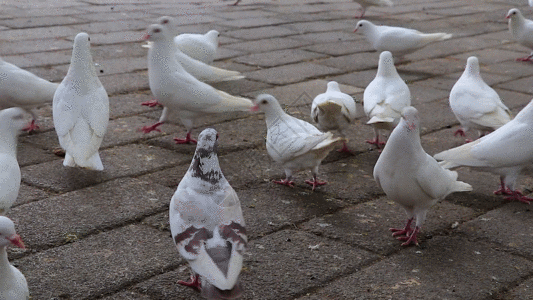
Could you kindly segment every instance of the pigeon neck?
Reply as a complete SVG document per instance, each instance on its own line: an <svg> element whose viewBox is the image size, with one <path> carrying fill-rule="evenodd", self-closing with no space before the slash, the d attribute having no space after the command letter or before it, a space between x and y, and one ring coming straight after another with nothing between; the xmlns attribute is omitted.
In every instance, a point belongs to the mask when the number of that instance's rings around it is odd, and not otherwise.
<svg viewBox="0 0 533 300"><path fill-rule="evenodd" d="M395 77L393 78L399 77L399 75L397 71L392 62L387 61L387 62L380 63L378 66L377 75L375 76L386 77Z"/></svg>
<svg viewBox="0 0 533 300"><path fill-rule="evenodd" d="M408 123L402 118L397 126L393 132L397 131L396 134L391 134L389 139L392 145L397 145L398 148L393 150L395 151L399 151L404 154L414 154L419 153L424 151L421 145L420 135L418 125L414 128L410 127Z"/></svg>
<svg viewBox="0 0 533 300"><path fill-rule="evenodd" d="M153 43L149 51L149 57L152 59L149 59L149 70L151 64L157 64L158 68L164 71L171 72L179 72L184 70L182 66L178 62L175 57L175 52L179 51L175 43L171 40L158 40Z"/></svg>
<svg viewBox="0 0 533 300"><path fill-rule="evenodd" d="M265 112L266 122L268 127L273 124L278 122L286 113L278 102L271 106L273 107Z"/></svg>
<svg viewBox="0 0 533 300"><path fill-rule="evenodd" d="M11 271L11 266L8 260L6 248L8 247L4 246L0 248L0 288L2 288L2 284L3 278L9 278Z"/></svg>
<svg viewBox="0 0 533 300"><path fill-rule="evenodd" d="M11 132L5 132L5 130L2 130L0 136L3 136L3 139L0 139L0 153L3 153L12 155L16 157L17 147L17 139L18 135Z"/></svg>
<svg viewBox="0 0 533 300"><path fill-rule="evenodd" d="M514 19L510 19L509 24L510 25L509 28L510 31L512 36L515 37L518 35L519 30L524 24L524 17L520 15L517 15Z"/></svg>
<svg viewBox="0 0 533 300"><path fill-rule="evenodd" d="M218 157L216 153L216 149L198 148L195 153L193 159L189 168L188 173L194 178L198 179L200 188L199 189L207 192L219 189L221 183L225 183L225 178L223 175L219 165Z"/></svg>
<svg viewBox="0 0 533 300"><path fill-rule="evenodd" d="M79 87L82 94L87 93L88 87L92 87L101 84L97 76L93 61L92 56L89 49L84 47L75 47L72 54L71 64L65 78L71 83Z"/></svg>

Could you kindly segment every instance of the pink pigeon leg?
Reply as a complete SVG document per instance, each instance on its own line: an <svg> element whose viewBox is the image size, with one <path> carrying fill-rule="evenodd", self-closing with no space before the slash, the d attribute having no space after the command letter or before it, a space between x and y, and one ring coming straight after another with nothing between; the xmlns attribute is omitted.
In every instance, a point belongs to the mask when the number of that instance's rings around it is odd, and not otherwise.
<svg viewBox="0 0 533 300"><path fill-rule="evenodd" d="M459 136L465 137L466 135L466 134L463 128L461 128L457 129L454 133L454 136L461 135Z"/></svg>
<svg viewBox="0 0 533 300"><path fill-rule="evenodd" d="M392 228L388 229L392 232L393 232L393 236L397 236L404 235L408 236L414 230L411 228L411 224L414 218L409 218L411 219L408 219L406 224L404 228Z"/></svg>
<svg viewBox="0 0 533 300"><path fill-rule="evenodd" d="M363 18L365 14L366 10L364 7L362 7L359 9L357 10L362 12L361 13L358 17L357 13L354 17L357 19Z"/></svg>
<svg viewBox="0 0 533 300"><path fill-rule="evenodd" d="M328 183L327 181L320 181L318 180L316 175L313 176L313 181L309 180L306 180L305 183L306 183L313 186L312 189L313 192L317 186L319 186L324 185Z"/></svg>
<svg viewBox="0 0 533 300"><path fill-rule="evenodd" d="M40 127L34 123L36 123L35 119L34 118L27 126L22 129L24 131L31 132L39 129Z"/></svg>
<svg viewBox="0 0 533 300"><path fill-rule="evenodd" d="M398 237L397 239L405 242L400 245L402 246L407 246L411 244L413 244L418 245L417 236L418 233L420 228L417 225L410 235L402 237Z"/></svg>
<svg viewBox="0 0 533 300"><path fill-rule="evenodd" d="M506 187L505 182L502 176L500 179L500 184L501 182L499 189L493 192L496 195L513 195L513 191Z"/></svg>
<svg viewBox="0 0 533 300"><path fill-rule="evenodd" d="M530 55L525 57L515 59L517 60L515 61L533 61L533 54Z"/></svg>
<svg viewBox="0 0 533 300"><path fill-rule="evenodd" d="M337 152L343 153L347 153L351 154L352 153L347 146L346 141L345 143L344 141L343 146L342 148L337 150Z"/></svg>
<svg viewBox="0 0 533 300"><path fill-rule="evenodd" d="M292 187L294 187L294 182L287 178L286 179L280 180L274 180L271 182L278 184L287 186Z"/></svg>
<svg viewBox="0 0 533 300"><path fill-rule="evenodd" d="M140 130L143 131L144 134L149 133L152 131L156 131L161 132L161 130L157 128L159 126L163 124L163 122L158 122L154 124L149 126L145 126Z"/></svg>
<svg viewBox="0 0 533 300"><path fill-rule="evenodd" d="M161 106L163 105L159 103L157 99L151 99L153 100L146 101L141 103L141 105L150 107Z"/></svg>
<svg viewBox="0 0 533 300"><path fill-rule="evenodd" d="M241 0L237 0L236 2L230 5L231 6L237 6Z"/></svg>
<svg viewBox="0 0 533 300"><path fill-rule="evenodd" d="M191 131L187 132L186 137L185 139L174 138L175 143L178 144L189 144L187 143L193 144L197 144L197 140L191 138Z"/></svg>
<svg viewBox="0 0 533 300"><path fill-rule="evenodd" d="M513 190L511 194L509 197L505 197L504 199L510 201L519 201L526 204L530 204L531 201L533 201L533 198L528 197L523 195L520 191L516 190L514 192Z"/></svg>
<svg viewBox="0 0 533 300"><path fill-rule="evenodd" d="M185 281L179 280L177 283L184 286L190 287L198 291L202 290L201 289L201 283L199 279L199 275L191 275L190 279L189 281Z"/></svg>
<svg viewBox="0 0 533 300"><path fill-rule="evenodd" d="M376 146L379 150L380 148L380 146L384 146L385 144L385 142L381 142L379 141L379 137L377 136L372 140L366 140L365 142Z"/></svg>

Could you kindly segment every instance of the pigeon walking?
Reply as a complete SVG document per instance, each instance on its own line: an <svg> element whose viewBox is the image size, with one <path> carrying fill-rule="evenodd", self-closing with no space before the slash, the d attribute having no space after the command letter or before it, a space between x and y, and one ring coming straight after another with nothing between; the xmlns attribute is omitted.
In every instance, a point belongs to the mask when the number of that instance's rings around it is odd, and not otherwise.
<svg viewBox="0 0 533 300"><path fill-rule="evenodd" d="M90 39L87 33L80 33L75 37L71 62L68 72L55 93L53 103L53 118L60 145L66 152L63 165L71 167L77 166L100 171L104 169L98 151L107 130L109 118L109 104L108 95L97 76L90 50Z"/></svg>
<svg viewBox="0 0 533 300"><path fill-rule="evenodd" d="M492 131L502 126L511 120L511 111L504 105L496 92L484 82L480 74L479 63L477 57L473 56L468 58L465 70L462 75L452 88L449 99L451 109L461 124L462 128L458 129L453 135L459 134L464 137L467 130L471 129L478 130L479 136L483 136L487 132Z"/></svg>
<svg viewBox="0 0 533 300"><path fill-rule="evenodd" d="M442 160L441 165L448 169L464 166L472 167L495 174L500 175L500 188L493 193L507 195L506 200L516 200L525 203L529 203L533 199L525 196L519 191L515 189L515 183L522 169L533 162L533 99L529 104L518 113L515 118L493 132L474 141L452 149L441 152L433 156L438 160Z"/></svg>
<svg viewBox="0 0 533 300"><path fill-rule="evenodd" d="M156 130L167 120L169 113L173 113L178 116L187 129L187 135L185 139L175 139L176 143L197 143L191 136L194 120L207 114L237 111L249 111L253 104L249 99L233 96L218 90L198 80L184 70L175 58L174 53L175 46L167 28L160 25L153 24L148 29L148 38L154 42L148 53L148 68L150 89L155 97L164 107L162 114L158 122L150 126L146 126L141 129L146 133Z"/></svg>
<svg viewBox="0 0 533 300"><path fill-rule="evenodd" d="M0 58L0 107L4 108L15 107L20 107L30 112L32 116L31 123L22 130L30 132L39 128L36 123L36 115L31 109L47 103L51 103L55 92L59 84L50 82L16 66L5 61Z"/></svg>
<svg viewBox="0 0 533 300"><path fill-rule="evenodd" d="M365 142L375 145L378 149L386 143L379 139L382 130L392 131L399 121L401 117L401 113L404 108L411 105L411 100L410 91L407 85L399 75L394 65L392 54L388 51L384 51L380 55L377 73L373 81L367 87L364 92L363 100L365 113L369 119L368 124L372 125L375 136L373 140L368 140Z"/></svg>
<svg viewBox="0 0 533 300"><path fill-rule="evenodd" d="M440 166L434 158L427 154L421 146L420 137L420 124L418 112L414 107L409 106L403 109L401 121L393 131L376 164L373 173L375 181L384 191L388 198L400 204L405 210L408 216L406 227L400 229L392 228L393 236L398 236L398 240L405 241L402 245L418 244L417 235L426 218L427 212L432 205L454 192L471 191L472 187L468 184L457 180L458 174L454 171L447 170ZM415 229L411 228L411 222L416 218Z"/></svg>
<svg viewBox="0 0 533 300"><path fill-rule="evenodd" d="M3 215L7 212L18 197L21 179L21 173L17 158L17 136L27 123L29 119L24 110L20 108L10 108L0 111L0 215Z"/></svg>
<svg viewBox="0 0 533 300"><path fill-rule="evenodd" d="M355 18L363 18L365 14L367 8L370 7L374 6L381 7L389 6L389 7L394 5L392 1L390 0L353 0L358 3L361 7L359 10L360 11L360 15L356 15Z"/></svg>
<svg viewBox="0 0 533 300"><path fill-rule="evenodd" d="M14 223L8 218L0 215L0 295L0 299L11 300L28 300L30 296L27 282L25 277L19 270L9 263L6 249L8 245L13 245L25 250L25 246L20 236L16 233Z"/></svg>
<svg viewBox="0 0 533 300"><path fill-rule="evenodd" d="M339 137L335 138L331 132L323 133L311 124L293 117L285 113L276 99L272 95L263 94L258 96L254 101L253 111L259 110L265 113L267 129L266 146L267 151L273 160L283 165L286 176L285 180L274 181L274 183L291 186L295 183L291 180L293 171L312 169L313 181L306 180L306 184L312 185L314 191L317 186L328 184L317 180L319 164L337 144L345 141L345 139Z"/></svg>
<svg viewBox="0 0 533 300"><path fill-rule="evenodd" d="M413 29L403 28L404 27L380 26L376 25L366 20L362 20L357 23L354 32L361 32L372 45L374 49L380 52L385 51L389 51L393 54L395 58L400 59L405 55L411 53L428 45L428 44L449 39L452 37L452 34L442 33L435 33L427 34Z"/></svg>
<svg viewBox="0 0 533 300"><path fill-rule="evenodd" d="M532 50L531 54L525 57L515 59L518 61L533 61L533 21L528 19L524 18L520 10L515 8L509 10L507 16L506 14L506 19L509 19L508 24L509 30L513 39L523 46L524 46Z"/></svg>
<svg viewBox="0 0 533 300"><path fill-rule="evenodd" d="M338 83L334 81L332 81L327 84L327 89L325 93L317 95L312 102L311 113L311 118L317 123L319 128L323 131L338 130L344 139L346 136L346 130L351 123L356 119L356 105L354 100L351 96L340 91ZM339 152L350 152L345 141L343 147Z"/></svg>
<svg viewBox="0 0 533 300"><path fill-rule="evenodd" d="M170 204L169 214L171 233L180 255L187 260L194 273L188 282L181 281L177 283L200 290L206 299L234 299L239 298L242 292L239 276L243 263L243 254L247 245L246 229L239 198L222 173L217 156L218 134L214 129L208 128L200 133L195 154L187 172L179 184Z"/></svg>

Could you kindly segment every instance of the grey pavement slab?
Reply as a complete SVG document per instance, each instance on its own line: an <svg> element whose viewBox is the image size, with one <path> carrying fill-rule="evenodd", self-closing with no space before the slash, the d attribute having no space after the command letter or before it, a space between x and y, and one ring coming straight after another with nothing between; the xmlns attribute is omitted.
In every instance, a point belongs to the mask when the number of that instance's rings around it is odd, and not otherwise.
<svg viewBox="0 0 533 300"><path fill-rule="evenodd" d="M344 72L340 69L321 65L314 63L303 63L297 63L297 64L281 66L245 73L246 77L271 84L281 85L291 83L300 82L308 79L326 75L332 75L342 73Z"/></svg>
<svg viewBox="0 0 533 300"><path fill-rule="evenodd" d="M325 55L310 52L298 49L289 49L285 50L281 50L270 52L257 54L253 54L246 56L242 56L235 59L237 62L249 65L259 66L265 68L272 67L305 61L311 61L320 58L325 57Z"/></svg>

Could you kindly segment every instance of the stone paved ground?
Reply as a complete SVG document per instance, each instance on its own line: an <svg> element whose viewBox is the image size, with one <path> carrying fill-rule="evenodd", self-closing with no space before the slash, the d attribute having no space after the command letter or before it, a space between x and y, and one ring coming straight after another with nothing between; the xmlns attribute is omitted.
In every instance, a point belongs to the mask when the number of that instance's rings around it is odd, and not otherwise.
<svg viewBox="0 0 533 300"><path fill-rule="evenodd" d="M161 15L178 16L182 32L204 32L213 28L221 31L221 49L215 65L243 72L247 79L215 85L222 90L249 97L265 92L275 95L293 115L308 119L310 100L325 89L326 82L333 79L343 84L342 89L361 101L363 90L375 75L378 55L359 34L354 34L356 4L347 0L244 0L236 8L223 1L76 0L3 0L0 12L0 56L51 81L60 81L68 69L73 37L82 30L91 34L93 59L101 65L100 78L110 96L111 120L101 153L106 170L101 173L62 167L62 160L52 153L59 146L53 129L50 105L39 109L40 132L20 137L19 156L23 177L19 200L9 214L28 247L25 251L9 249L10 259L26 276L34 299L200 299L196 293L175 284L190 272L184 260L179 257L170 237L167 213L169 201L191 158L195 146L173 144L172 137L186 132L177 122L163 126L164 133L141 134L138 129L157 120L160 110L138 105L150 99L145 50L138 41L147 26ZM351 131L349 144L355 155L331 153L321 168L321 177L331 183L313 192L303 182L310 174L298 173L296 189L270 184L284 173L267 156L263 140L266 132L263 115L242 113L211 117L196 124L195 135L208 125L220 131L220 160L224 173L239 194L248 226L250 241L242 274L246 299L533 299L533 213L529 205L508 203L491 193L498 185L498 176L460 169L460 179L473 184L474 192L452 195L431 209L418 247L400 248L400 242L392 238L387 228L401 225L405 217L402 209L384 196L371 177L379 153L363 142L373 134L361 112ZM454 38L411 54L397 68L411 89L413 105L420 110L423 127L422 144L430 155L464 142L452 135L458 124L446 103L449 90L460 75L468 56L478 55L484 79L495 88L515 114L532 99L533 64L513 61L529 51L511 41L504 16L509 9L518 5L527 17L533 14L526 1L398 0L394 8L370 8L366 18L380 24L399 25L429 32L453 32ZM519 187L529 193L533 187L530 170L519 180Z"/></svg>

